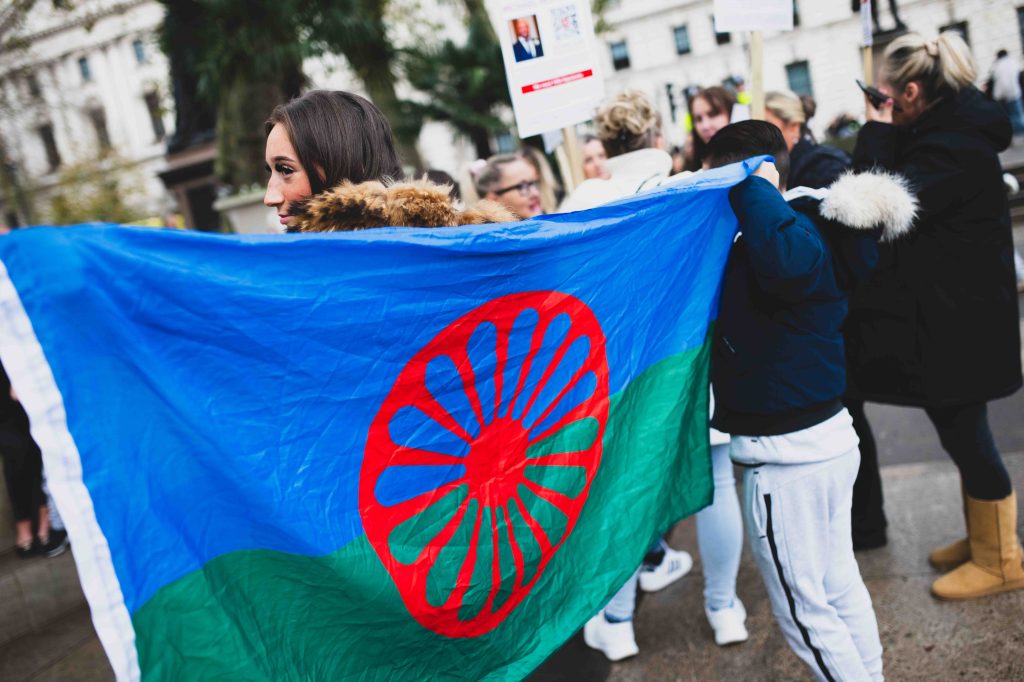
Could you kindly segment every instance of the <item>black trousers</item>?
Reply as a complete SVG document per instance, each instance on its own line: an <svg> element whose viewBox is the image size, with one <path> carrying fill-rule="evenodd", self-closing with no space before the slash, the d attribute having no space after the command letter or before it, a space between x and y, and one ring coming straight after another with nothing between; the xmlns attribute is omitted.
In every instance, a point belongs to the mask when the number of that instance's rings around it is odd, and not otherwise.
<svg viewBox="0 0 1024 682"><path fill-rule="evenodd" d="M1006 498L1012 491L1010 478L994 441L988 421L986 402L942 408L926 408L925 412L935 427L943 448L958 467L966 492L972 498L983 500L996 500ZM873 537L884 532L887 524L883 507L883 499L876 444L864 411L864 402L847 401L846 406L853 419L853 425L860 439L861 463L853 494L853 533L855 540Z"/></svg>
<svg viewBox="0 0 1024 682"><path fill-rule="evenodd" d="M48 503L42 488L43 474L41 452L29 433L28 419L25 419L8 419L0 422L0 455L3 459L4 475L14 515L15 521L36 520L40 507Z"/></svg>
<svg viewBox="0 0 1024 682"><path fill-rule="evenodd" d="M885 543L887 522L884 510L884 499L876 443L864 410L864 403L860 401L844 400L845 405L853 420L853 426L858 436L861 459L859 471L854 485L852 507L852 530L855 546L874 546Z"/></svg>

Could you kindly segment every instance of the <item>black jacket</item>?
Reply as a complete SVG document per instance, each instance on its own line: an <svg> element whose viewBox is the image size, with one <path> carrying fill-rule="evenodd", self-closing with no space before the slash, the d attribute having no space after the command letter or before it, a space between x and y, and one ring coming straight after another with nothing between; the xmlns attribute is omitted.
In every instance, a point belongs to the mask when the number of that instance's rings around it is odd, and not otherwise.
<svg viewBox="0 0 1024 682"><path fill-rule="evenodd" d="M818 144L806 137L802 137L790 152L790 165L788 183L789 187L825 188L831 185L851 167L851 159L846 153L839 149L826 145Z"/></svg>
<svg viewBox="0 0 1024 682"><path fill-rule="evenodd" d="M902 173L908 179L920 202L915 230L906 238L880 247L878 267L867 283L854 295L846 331L851 397L912 406L939 407L992 400L1012 393L1022 384L1018 305L1014 277L1012 233L998 153L1011 142L1011 127L1005 112L971 86L958 94L941 99L912 126L904 129L871 121L862 128L853 156L857 169L879 166Z"/></svg>

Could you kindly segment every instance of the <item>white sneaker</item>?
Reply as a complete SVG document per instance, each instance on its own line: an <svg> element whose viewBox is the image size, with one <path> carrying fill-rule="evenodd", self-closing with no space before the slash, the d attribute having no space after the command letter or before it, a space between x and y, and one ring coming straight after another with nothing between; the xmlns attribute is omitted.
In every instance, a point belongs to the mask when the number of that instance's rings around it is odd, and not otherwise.
<svg viewBox="0 0 1024 682"><path fill-rule="evenodd" d="M746 613L744 606L737 596L732 606L722 609L713 611L705 607L705 612L709 623L713 629L716 645L723 646L748 640L748 632L745 627Z"/></svg>
<svg viewBox="0 0 1024 682"><path fill-rule="evenodd" d="M584 631L584 640L589 647L601 651L608 660L615 662L638 654L639 650L635 638L632 620L614 623L607 622L603 610L585 624Z"/></svg>
<svg viewBox="0 0 1024 682"><path fill-rule="evenodd" d="M665 553L662 562L656 566L642 565L639 575L639 587L646 592L654 592L662 589L689 573L693 565L693 561L691 556L687 551L675 550L664 544Z"/></svg>

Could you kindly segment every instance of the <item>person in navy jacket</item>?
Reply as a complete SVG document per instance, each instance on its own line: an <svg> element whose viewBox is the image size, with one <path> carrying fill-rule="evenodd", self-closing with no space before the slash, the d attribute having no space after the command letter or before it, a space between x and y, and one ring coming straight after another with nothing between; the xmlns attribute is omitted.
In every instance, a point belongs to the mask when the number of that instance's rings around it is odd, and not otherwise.
<svg viewBox="0 0 1024 682"><path fill-rule="evenodd" d="M844 176L825 193L803 189L790 203L780 193L789 165L785 141L777 127L764 121L746 121L725 127L708 142L708 165L713 168L765 153L775 157L730 191L730 202L742 231L734 243L724 279L712 353L712 384L716 400L712 426L732 435L730 457L744 468L744 520L751 549L763 577L775 615L790 646L821 680L882 680L882 649L871 601L854 557L851 536L851 498L860 458L852 420L840 401L845 389L845 359L842 331L849 291L870 273L877 260L876 239L891 238L881 227L909 228L915 202L897 178ZM887 186L870 196L859 183ZM905 208L900 222L893 219L894 206Z"/></svg>

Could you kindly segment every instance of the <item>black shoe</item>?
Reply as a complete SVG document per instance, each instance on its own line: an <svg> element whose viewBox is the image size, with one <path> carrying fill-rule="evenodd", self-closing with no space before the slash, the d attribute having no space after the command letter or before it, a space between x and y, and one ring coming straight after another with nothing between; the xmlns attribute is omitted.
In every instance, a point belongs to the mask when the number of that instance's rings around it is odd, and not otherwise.
<svg viewBox="0 0 1024 682"><path fill-rule="evenodd" d="M19 558L26 559L36 556L36 542L30 542L27 546L17 545L15 549L16 554Z"/></svg>
<svg viewBox="0 0 1024 682"><path fill-rule="evenodd" d="M38 553L45 557L52 558L63 554L67 549L69 545L69 540L65 530L51 529L48 539L45 543L38 539L36 545L38 549Z"/></svg>

